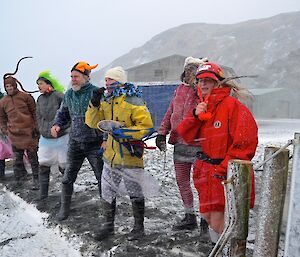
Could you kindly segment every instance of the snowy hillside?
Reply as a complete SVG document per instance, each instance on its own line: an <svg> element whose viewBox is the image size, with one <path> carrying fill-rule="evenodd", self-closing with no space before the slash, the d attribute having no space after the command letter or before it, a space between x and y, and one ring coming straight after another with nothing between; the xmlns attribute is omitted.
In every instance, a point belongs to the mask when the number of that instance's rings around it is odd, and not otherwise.
<svg viewBox="0 0 300 257"><path fill-rule="evenodd" d="M250 20L245 22L227 25L199 23L186 24L173 28L156 35L143 45L118 58L101 70L93 74L93 80L97 83L103 79L104 72L110 67L122 65L126 69L168 56L175 54L186 56L207 57L212 61L234 68L237 74L245 75L256 74L260 76L257 80L246 79L242 81L249 87L258 87L262 88L271 87L284 87L297 89L298 85L300 70L299 46L300 42L300 12L290 12L263 19Z"/></svg>

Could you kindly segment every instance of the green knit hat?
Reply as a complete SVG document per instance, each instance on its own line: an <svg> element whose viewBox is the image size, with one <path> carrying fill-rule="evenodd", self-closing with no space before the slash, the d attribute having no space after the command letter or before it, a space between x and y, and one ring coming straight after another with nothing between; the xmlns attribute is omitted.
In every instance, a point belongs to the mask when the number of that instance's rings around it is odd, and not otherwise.
<svg viewBox="0 0 300 257"><path fill-rule="evenodd" d="M40 80L42 80L46 82L47 84L51 84L55 91L62 93L66 90L64 88L57 79L52 76L49 70L44 70L46 71L42 71L38 76L37 83Z"/></svg>

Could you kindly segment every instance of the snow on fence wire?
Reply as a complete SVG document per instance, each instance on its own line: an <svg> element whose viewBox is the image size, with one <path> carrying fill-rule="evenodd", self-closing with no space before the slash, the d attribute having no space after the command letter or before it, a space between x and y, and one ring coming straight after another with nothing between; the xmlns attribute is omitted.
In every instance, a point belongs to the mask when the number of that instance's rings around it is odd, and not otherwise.
<svg viewBox="0 0 300 257"><path fill-rule="evenodd" d="M289 140L287 144L280 148L274 147L265 147L264 161L253 168L257 170L264 165L264 176L262 186L261 206L258 216L257 229L253 257L276 257L278 254L278 246L284 206L288 177L289 150L285 148L292 144L294 145L289 211L284 254L285 257L296 257L300 256L300 182L300 133L295 133L294 140ZM211 252L209 257L225 256L236 257L246 256L246 242L248 234L248 228L249 212L251 189L251 172L252 166L251 162L236 160L231 160L228 165L228 179L223 182L224 186L226 202L225 219L225 228L220 238Z"/></svg>

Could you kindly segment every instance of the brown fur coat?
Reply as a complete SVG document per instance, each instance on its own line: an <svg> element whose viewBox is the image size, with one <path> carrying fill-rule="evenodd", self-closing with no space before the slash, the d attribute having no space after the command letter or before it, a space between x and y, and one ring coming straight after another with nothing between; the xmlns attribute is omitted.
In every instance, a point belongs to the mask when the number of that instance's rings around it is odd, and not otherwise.
<svg viewBox="0 0 300 257"><path fill-rule="evenodd" d="M4 96L0 101L0 127L3 132L7 133L12 142L12 145L19 149L26 149L33 150L37 148L39 137L37 133L36 108L35 101L32 96L26 93L19 91L16 94L11 96L9 95Z"/></svg>

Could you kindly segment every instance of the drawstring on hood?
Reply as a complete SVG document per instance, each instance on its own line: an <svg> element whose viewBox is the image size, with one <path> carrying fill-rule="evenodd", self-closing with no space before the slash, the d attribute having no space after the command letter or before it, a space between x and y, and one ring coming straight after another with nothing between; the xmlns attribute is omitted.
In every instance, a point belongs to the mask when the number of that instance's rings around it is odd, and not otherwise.
<svg viewBox="0 0 300 257"><path fill-rule="evenodd" d="M199 113L198 116L199 120L204 121L208 120L212 117L212 113L210 112L206 112L204 113ZM208 94L204 99L202 93L200 86L199 88L199 85L197 89L198 91L198 95L201 103L202 102L208 103L208 99L210 95Z"/></svg>

